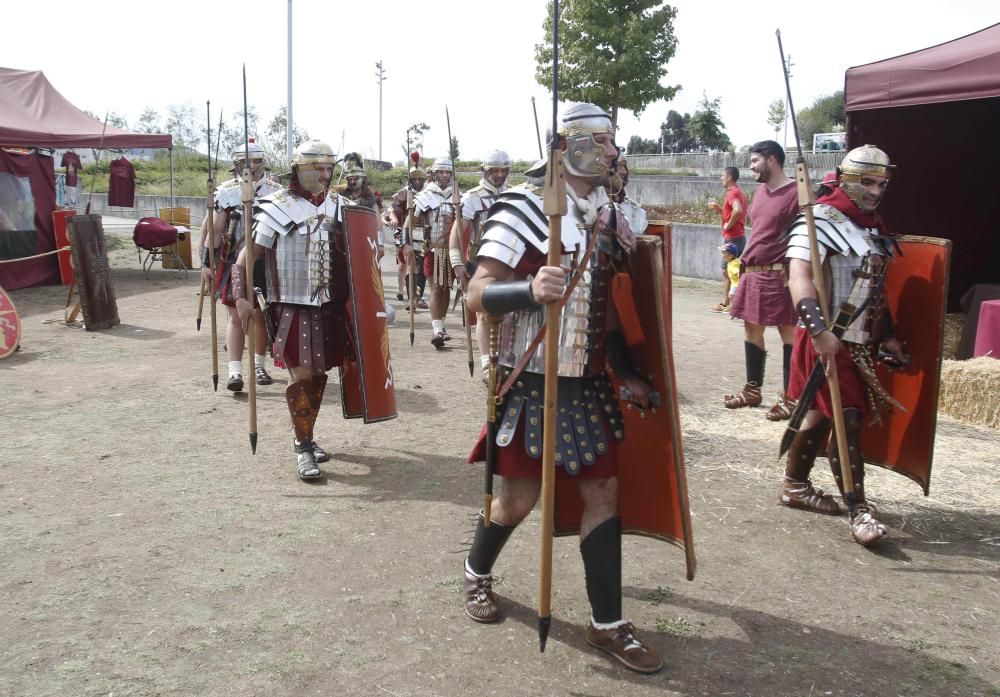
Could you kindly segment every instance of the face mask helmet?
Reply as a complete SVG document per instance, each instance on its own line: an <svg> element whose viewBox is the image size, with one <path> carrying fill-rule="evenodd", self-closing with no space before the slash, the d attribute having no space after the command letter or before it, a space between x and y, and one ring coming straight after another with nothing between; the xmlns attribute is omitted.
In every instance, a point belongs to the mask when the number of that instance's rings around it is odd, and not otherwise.
<svg viewBox="0 0 1000 697"><path fill-rule="evenodd" d="M293 169L300 185L307 191L311 193L320 193L328 186L330 182L323 183L319 172L316 168L317 165L335 165L336 155L330 146L322 141L311 140L303 143L296 148L293 154L292 163Z"/></svg>
<svg viewBox="0 0 1000 697"><path fill-rule="evenodd" d="M840 177L840 189L860 208L874 210L878 203L873 206L869 206L862 201L867 189L862 183L862 177L873 175L889 179L895 166L891 164L888 155L876 146L867 144L853 149L846 154L838 170Z"/></svg>
<svg viewBox="0 0 1000 697"><path fill-rule="evenodd" d="M605 146L595 141L595 136L602 134L614 135L610 115L595 105L586 103L575 105L563 112L558 131L567 144L563 163L569 173L598 185L603 185L608 179L610 168L604 157Z"/></svg>

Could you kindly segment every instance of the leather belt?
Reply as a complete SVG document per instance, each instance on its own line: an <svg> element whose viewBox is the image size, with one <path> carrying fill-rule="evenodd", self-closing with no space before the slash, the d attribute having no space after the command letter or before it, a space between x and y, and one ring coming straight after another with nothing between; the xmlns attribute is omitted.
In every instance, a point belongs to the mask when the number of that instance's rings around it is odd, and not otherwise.
<svg viewBox="0 0 1000 697"><path fill-rule="evenodd" d="M785 268L785 264L781 262L776 263L759 265L748 265L743 268L744 273L748 273L783 270Z"/></svg>

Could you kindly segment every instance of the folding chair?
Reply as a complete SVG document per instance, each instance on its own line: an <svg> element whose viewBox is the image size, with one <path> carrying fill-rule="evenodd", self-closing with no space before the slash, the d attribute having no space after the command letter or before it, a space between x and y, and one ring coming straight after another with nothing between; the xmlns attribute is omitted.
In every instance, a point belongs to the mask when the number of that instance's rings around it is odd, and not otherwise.
<svg viewBox="0 0 1000 697"><path fill-rule="evenodd" d="M187 278L187 267L176 251L176 242L190 231L186 228L172 225L156 217L144 217L139 220L133 231L133 238L145 276L148 280L148 271L157 260L162 261L165 255L176 264L175 268L181 268ZM144 249L146 253L143 258Z"/></svg>

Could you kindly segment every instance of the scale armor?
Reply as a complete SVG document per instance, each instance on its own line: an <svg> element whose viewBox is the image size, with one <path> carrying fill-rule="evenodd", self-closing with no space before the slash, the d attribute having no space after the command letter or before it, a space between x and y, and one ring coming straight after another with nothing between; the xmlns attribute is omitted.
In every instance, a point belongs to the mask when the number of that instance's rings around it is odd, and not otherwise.
<svg viewBox="0 0 1000 697"><path fill-rule="evenodd" d="M234 178L221 183L215 193L215 207L217 211L224 213L228 216L231 211L242 211L242 181L238 178ZM264 177L255 184L254 203L255 207L260 200L277 192L282 188L279 183L271 179ZM242 219L240 218L235 225L231 247L233 255L242 248L244 233Z"/></svg>

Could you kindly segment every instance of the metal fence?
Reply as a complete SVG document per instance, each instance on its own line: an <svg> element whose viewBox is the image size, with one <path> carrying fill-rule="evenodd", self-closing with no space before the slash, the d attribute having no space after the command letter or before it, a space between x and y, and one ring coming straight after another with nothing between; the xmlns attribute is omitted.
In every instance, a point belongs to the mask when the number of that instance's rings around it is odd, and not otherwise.
<svg viewBox="0 0 1000 697"><path fill-rule="evenodd" d="M657 155L628 155L628 162L630 170L661 170L670 172L695 174L701 176L720 174L724 168L732 166L748 172L750 161L750 153L706 152L694 152ZM805 158L812 172L824 172L835 169L842 160L844 152L806 152ZM794 169L794 152L788 152L785 167L788 172Z"/></svg>

